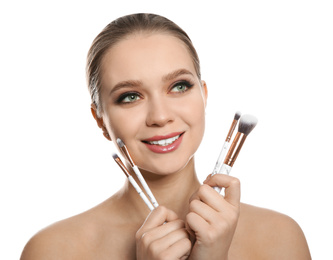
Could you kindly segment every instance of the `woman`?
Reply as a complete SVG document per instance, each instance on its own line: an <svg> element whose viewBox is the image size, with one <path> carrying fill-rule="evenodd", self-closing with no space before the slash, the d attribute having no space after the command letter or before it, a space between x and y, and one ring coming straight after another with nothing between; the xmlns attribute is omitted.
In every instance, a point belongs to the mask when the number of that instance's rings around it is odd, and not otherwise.
<svg viewBox="0 0 333 260"><path fill-rule="evenodd" d="M81 214L56 223L37 233L28 243L23 251L21 259L224 259L310 259L310 253L303 233L297 224L290 218L278 213L240 203L240 181L233 177L220 174L210 177L209 171L203 186L197 179L194 164L194 155L203 137L205 122L205 109L207 98L207 85L201 78L199 60L196 52L186 33L175 24L163 17L151 14L136 14L119 18L107 26L95 39L88 54L87 71L88 85L92 100L91 111L98 125L107 139L114 142L119 138L123 140L160 205L151 213L127 180L124 185L118 192L101 204ZM225 187L225 196L221 196L211 187L216 186Z"/></svg>

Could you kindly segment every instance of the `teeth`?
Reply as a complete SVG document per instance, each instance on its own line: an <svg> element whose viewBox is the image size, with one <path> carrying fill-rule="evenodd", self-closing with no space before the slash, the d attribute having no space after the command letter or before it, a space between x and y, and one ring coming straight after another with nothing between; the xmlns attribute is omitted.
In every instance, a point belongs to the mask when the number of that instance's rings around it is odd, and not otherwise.
<svg viewBox="0 0 333 260"><path fill-rule="evenodd" d="M166 146L171 144L181 136L179 135L171 138L155 141L148 142L151 144L163 146Z"/></svg>

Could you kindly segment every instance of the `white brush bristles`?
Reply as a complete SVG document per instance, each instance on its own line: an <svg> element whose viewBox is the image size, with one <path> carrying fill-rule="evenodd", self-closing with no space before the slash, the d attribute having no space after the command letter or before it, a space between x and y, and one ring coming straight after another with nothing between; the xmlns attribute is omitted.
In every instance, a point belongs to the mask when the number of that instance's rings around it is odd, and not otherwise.
<svg viewBox="0 0 333 260"><path fill-rule="evenodd" d="M258 122L257 118L251 115L244 115L240 118L239 122L238 131L246 135L249 135L250 133L254 128L257 124Z"/></svg>

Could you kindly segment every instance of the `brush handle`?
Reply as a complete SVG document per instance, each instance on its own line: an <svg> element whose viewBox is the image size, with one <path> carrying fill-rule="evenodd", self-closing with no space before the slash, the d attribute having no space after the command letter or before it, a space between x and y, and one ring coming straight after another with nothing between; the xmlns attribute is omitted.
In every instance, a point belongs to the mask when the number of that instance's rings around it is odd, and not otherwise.
<svg viewBox="0 0 333 260"><path fill-rule="evenodd" d="M139 186L131 175L130 177L129 175L128 179L129 181L135 189L140 196L151 211L154 210L154 207L150 202Z"/></svg>
<svg viewBox="0 0 333 260"><path fill-rule="evenodd" d="M230 174L232 167L226 164L223 164L221 168L219 169L219 173L223 174L230 175Z"/></svg>
<svg viewBox="0 0 333 260"><path fill-rule="evenodd" d="M221 150L218 158L213 171L211 175L213 176L214 175L217 173L219 173L219 171L224 160L226 154L229 148L230 144L228 141L225 141L223 146Z"/></svg>
<svg viewBox="0 0 333 260"><path fill-rule="evenodd" d="M155 208L159 206L159 205L156 200L148 185L143 177L141 173L136 165L135 165L132 167L135 173L143 187L147 194L150 199L150 200Z"/></svg>
<svg viewBox="0 0 333 260"><path fill-rule="evenodd" d="M224 174L229 175L232 168L232 167L226 164L223 164L221 168L220 170L219 168L219 173L222 174ZM214 187L215 190L219 193L221 193L221 187Z"/></svg>

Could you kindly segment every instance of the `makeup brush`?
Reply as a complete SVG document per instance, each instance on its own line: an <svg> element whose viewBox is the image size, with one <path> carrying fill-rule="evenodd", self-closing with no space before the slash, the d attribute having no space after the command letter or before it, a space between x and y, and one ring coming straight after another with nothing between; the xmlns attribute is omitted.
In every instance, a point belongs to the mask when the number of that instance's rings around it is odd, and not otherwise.
<svg viewBox="0 0 333 260"><path fill-rule="evenodd" d="M135 180L128 171L127 169L119 157L115 152L113 155L113 158L125 174L127 177L129 181L137 192L148 207L151 211L154 210L154 207L150 202Z"/></svg>
<svg viewBox="0 0 333 260"><path fill-rule="evenodd" d="M247 137L255 127L256 126L258 121L257 118L251 115L244 115L240 118L239 122L238 131L235 137L225 158L224 162L221 167L218 171L218 173L227 174L229 175L232 168L246 139ZM219 192L221 191L221 187L214 187L215 190Z"/></svg>
<svg viewBox="0 0 333 260"><path fill-rule="evenodd" d="M241 117L241 113L238 111L237 111L234 116L234 118L229 130L228 134L226 138L215 165L212 175L214 175L218 172L221 167L222 164L225 157L225 155L228 150L230 145L230 141L237 124L240 117Z"/></svg>
<svg viewBox="0 0 333 260"><path fill-rule="evenodd" d="M143 187L151 201L155 208L159 206L159 205L156 200L148 185L142 175L138 168L135 164L126 146L123 141L119 138L117 138L117 143L123 153L127 159L135 173Z"/></svg>

